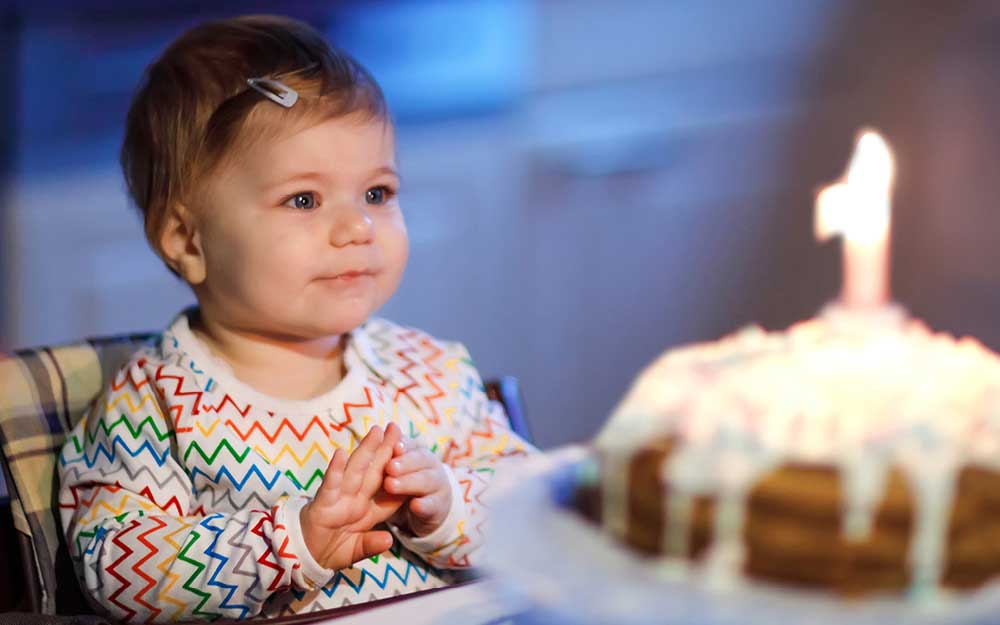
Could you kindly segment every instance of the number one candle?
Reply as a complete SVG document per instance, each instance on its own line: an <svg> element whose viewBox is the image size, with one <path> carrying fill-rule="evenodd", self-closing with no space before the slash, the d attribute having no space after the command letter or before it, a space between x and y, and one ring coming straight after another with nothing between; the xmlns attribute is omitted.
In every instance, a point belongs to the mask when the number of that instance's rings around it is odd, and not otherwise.
<svg viewBox="0 0 1000 625"><path fill-rule="evenodd" d="M847 173L843 179L822 189L817 198L815 216L816 239L824 241L836 235L843 236L843 281L840 304L852 309L873 309L888 305L890 301L889 286L889 260L891 215L890 200L893 177L893 158L888 145L878 133L866 130L860 133Z"/></svg>

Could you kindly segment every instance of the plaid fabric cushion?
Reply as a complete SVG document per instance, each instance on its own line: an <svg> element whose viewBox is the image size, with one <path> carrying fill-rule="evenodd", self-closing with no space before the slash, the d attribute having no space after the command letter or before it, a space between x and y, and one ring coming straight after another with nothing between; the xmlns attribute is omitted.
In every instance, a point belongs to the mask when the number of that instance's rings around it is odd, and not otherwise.
<svg viewBox="0 0 1000 625"><path fill-rule="evenodd" d="M30 540L31 561L24 563L29 575L26 581L34 609L49 614L77 610L85 606L65 546L56 506L58 491L56 461L66 434L79 420L105 383L139 346L150 339L149 334L92 339L82 343L64 346L20 351L11 356L0 356L0 440L3 466L16 528Z"/></svg>

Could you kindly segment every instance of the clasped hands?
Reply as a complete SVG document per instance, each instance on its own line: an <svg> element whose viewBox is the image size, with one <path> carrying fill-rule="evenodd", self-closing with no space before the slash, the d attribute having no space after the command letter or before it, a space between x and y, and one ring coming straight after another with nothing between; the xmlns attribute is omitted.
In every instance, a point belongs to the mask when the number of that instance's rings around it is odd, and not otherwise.
<svg viewBox="0 0 1000 625"><path fill-rule="evenodd" d="M388 531L372 529L387 520L407 529L416 536L425 536L438 528L447 516L452 501L452 488L443 464L429 451L403 439L402 431L392 422L383 430L379 426L372 427L351 455L339 448L334 453L322 482L312 500L300 509L300 523L304 541L315 561L325 568L340 569L388 550L394 540Z"/></svg>

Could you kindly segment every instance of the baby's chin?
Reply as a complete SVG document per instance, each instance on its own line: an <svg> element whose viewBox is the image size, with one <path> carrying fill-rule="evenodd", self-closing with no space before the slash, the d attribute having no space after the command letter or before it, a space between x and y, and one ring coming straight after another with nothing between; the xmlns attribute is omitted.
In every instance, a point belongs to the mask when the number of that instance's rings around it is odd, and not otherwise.
<svg viewBox="0 0 1000 625"><path fill-rule="evenodd" d="M374 311L372 306L365 306L361 307L352 307L345 310L326 311L318 309L312 313L300 318L289 324L289 329L295 335L305 339L316 339L349 333L364 324Z"/></svg>
<svg viewBox="0 0 1000 625"><path fill-rule="evenodd" d="M359 296L335 298L328 297L316 298L305 298L290 302L277 299L246 307L245 325L262 334L293 341L321 339L350 333L365 323L382 303L375 293L366 293Z"/></svg>

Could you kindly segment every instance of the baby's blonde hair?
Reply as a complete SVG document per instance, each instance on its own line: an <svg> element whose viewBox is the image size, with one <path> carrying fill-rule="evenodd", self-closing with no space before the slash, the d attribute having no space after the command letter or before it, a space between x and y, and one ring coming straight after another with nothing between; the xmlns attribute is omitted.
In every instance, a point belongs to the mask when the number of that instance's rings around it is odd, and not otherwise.
<svg viewBox="0 0 1000 625"><path fill-rule="evenodd" d="M330 46L320 33L306 23L284 17L260 15L240 17L202 24L182 34L146 69L128 112L120 159L129 194L143 217L146 237L154 251L162 257L160 237L168 210L176 202L182 202L218 167L255 142L270 139L329 118L359 112L388 121L388 111L382 91L372 76L352 57ZM250 78L274 78L296 90L301 97L291 108L284 108L247 85Z"/></svg>

